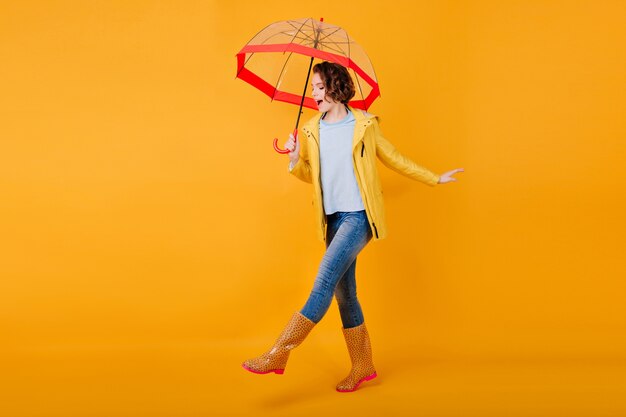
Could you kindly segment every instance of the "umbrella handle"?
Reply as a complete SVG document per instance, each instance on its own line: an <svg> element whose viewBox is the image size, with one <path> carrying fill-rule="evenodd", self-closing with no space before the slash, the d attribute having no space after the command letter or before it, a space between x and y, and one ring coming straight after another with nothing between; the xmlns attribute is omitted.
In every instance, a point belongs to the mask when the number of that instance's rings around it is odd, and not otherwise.
<svg viewBox="0 0 626 417"><path fill-rule="evenodd" d="M275 151L281 154L287 154L291 152L287 149L280 149L278 146L278 138L275 138L273 142L273 146ZM298 136L297 128L295 128L293 133L294 139L295 140L297 141L297 134Z"/></svg>

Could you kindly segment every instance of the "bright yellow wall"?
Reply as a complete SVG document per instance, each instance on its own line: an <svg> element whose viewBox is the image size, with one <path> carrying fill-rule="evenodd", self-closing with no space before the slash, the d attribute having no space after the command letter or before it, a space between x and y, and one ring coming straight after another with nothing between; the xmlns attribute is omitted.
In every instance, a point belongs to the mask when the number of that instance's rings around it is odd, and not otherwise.
<svg viewBox="0 0 626 417"><path fill-rule="evenodd" d="M165 343L178 340L247 342L253 338L269 337L304 303L324 248L316 238L309 186L287 173L287 158L272 151L271 140L278 135L283 143L295 121L297 107L270 100L235 76L235 53L261 28L279 19L315 17L343 27L367 50L378 75L382 96L369 110L381 116L383 133L405 154L439 174L463 166L457 182L430 188L382 168L390 238L370 244L359 258L358 283L365 315L379 348L408 344L411 350L467 355L621 356L626 348L625 254L626 58L625 2L615 1L466 1L381 3L373 1L320 3L271 0L267 2L194 1L0 2L0 231L0 303L3 350L10 353L69 346ZM334 302L317 335L340 341L340 319ZM304 121L315 113L305 110Z"/></svg>

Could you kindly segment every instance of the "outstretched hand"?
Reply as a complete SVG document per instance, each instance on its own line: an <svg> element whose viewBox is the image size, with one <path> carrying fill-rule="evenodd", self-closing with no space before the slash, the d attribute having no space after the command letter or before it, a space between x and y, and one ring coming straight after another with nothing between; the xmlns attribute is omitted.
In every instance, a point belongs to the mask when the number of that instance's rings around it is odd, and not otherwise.
<svg viewBox="0 0 626 417"><path fill-rule="evenodd" d="M450 182L457 181L457 179L452 177L452 175L458 172L464 172L464 168L458 168L447 172L440 175L440 178L439 183L441 184Z"/></svg>

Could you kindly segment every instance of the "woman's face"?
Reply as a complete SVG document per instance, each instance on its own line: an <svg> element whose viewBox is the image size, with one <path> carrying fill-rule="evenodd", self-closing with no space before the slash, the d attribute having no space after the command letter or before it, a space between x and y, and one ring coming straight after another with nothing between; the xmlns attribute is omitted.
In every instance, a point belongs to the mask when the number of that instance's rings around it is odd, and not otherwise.
<svg viewBox="0 0 626 417"><path fill-rule="evenodd" d="M333 107L340 103L330 99L329 97L326 97L326 93L323 82L318 72L314 72L311 85L312 89L312 95L313 99L317 102L319 112L325 112L329 111Z"/></svg>

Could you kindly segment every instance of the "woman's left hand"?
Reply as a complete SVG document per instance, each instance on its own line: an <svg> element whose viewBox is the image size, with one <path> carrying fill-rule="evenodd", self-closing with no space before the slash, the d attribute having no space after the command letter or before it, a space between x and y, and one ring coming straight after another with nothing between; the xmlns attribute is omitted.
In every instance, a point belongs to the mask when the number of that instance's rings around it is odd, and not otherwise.
<svg viewBox="0 0 626 417"><path fill-rule="evenodd" d="M464 172L464 168L458 168L447 172L440 175L439 183L441 184L450 182L457 181L457 179L452 177L452 175L458 172Z"/></svg>

